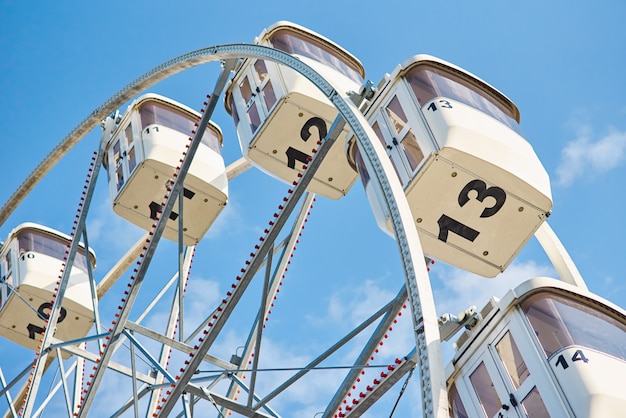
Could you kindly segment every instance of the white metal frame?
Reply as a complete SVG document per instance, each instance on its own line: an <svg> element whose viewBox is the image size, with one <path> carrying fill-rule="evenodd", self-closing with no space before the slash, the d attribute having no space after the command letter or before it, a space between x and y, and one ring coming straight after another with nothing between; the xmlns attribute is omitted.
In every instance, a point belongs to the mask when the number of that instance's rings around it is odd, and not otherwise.
<svg viewBox="0 0 626 418"><path fill-rule="evenodd" d="M409 298L417 353L407 355L406 365L394 378L399 378L415 365L419 366L424 417L447 417L447 401L437 320L429 280L422 250L403 189L388 158L386 151L357 107L312 69L297 59L274 49L256 45L234 44L210 47L187 54L167 62L138 78L89 115L36 169L0 211L0 223L4 222L34 186L80 139L103 119L141 90L186 68L208 62L221 61L226 65L205 112L203 123L207 123L230 72L239 58L260 58L275 61L295 69L315 84L337 108L341 116L334 127L340 129L345 121L354 132L368 169L383 192L386 208L391 215L393 228L405 274L406 293ZM139 270L116 326L112 332L105 333L112 341L103 350L96 373L81 409L80 416L86 416L103 374L109 368L124 372L136 379L157 387L159 382L155 378L137 373L136 368L115 364L110 358L123 339L132 338L133 332L149 336L168 347L185 352L194 352L195 356L176 384L161 410L161 415L169 414L184 392L219 404L226 410L230 409L249 416L266 416L258 410L265 407L268 399L260 400L255 397L253 383L246 405L239 404L210 391L207 387L196 384L192 378L199 364L206 359L224 368L224 379L233 365L207 355L213 339L208 337L198 350L183 342L174 341L167 335L155 334L128 320L128 310L139 291L145 270ZM552 259L558 259L557 268L566 279L582 287L584 282L555 236L541 237L540 241ZM27 395L25 413L29 416L35 409L35 401L39 382L44 371L47 357L45 350L58 343L48 331L43 340L44 353L35 360L35 379ZM287 219L279 218L266 240L267 244L252 261L251 275L243 277L242 283L248 282L263 265L273 263L272 256L276 250L274 240ZM295 209L316 166L323 158L324 150L331 146L337 129L333 129L291 197L286 213ZM91 195L103 156L102 146L96 162L95 174L89 184L84 210L78 221L76 236L82 236L85 231L85 219ZM165 223L159 222L155 230L155 237L149 241L144 257L149 260L157 245ZM176 196L193 155L193 148L182 166L180 175L172 188L172 194ZM62 347L74 354L92 361L99 357L78 348ZM61 288L51 315L51 322L55 323L63 297ZM271 276L269 266L266 273L267 296L271 294ZM175 198L166 200L164 215L173 209ZM117 265L107 277L119 276L125 269ZM136 251L131 250L122 265L132 264ZM4 384L0 394L9 397L8 389L14 385ZM337 395L338 400L350 381L347 377ZM72 243L70 260L76 252L78 239ZM259 329L257 321L257 334L251 333L250 341L258 341ZM146 394L145 390L138 388L135 399ZM171 319L175 316L177 302L173 302ZM64 274L61 287L66 286L68 276ZM131 400L125 407L135 407L135 402ZM332 348L315 360L321 361ZM221 321L212 329L220 331ZM180 268L178 277L183 277L184 268ZM326 417L335 411L329 406ZM224 320L229 316L227 311L221 315ZM194 138L192 144L197 144L200 138ZM162 357L155 362L162 365ZM368 345L376 339L373 335ZM361 93L368 94L367 87ZM133 349L141 349L135 343ZM368 351L365 347L362 356Z"/></svg>
<svg viewBox="0 0 626 418"><path fill-rule="evenodd" d="M234 68L235 60L243 57L266 58L291 67L312 81L334 104L345 121L355 133L371 171L381 185L392 220L404 268L413 321L423 398L424 415L442 417L447 414L447 401L443 376L443 366L434 305L424 258L403 190L379 141L369 142L375 136L356 106L339 93L313 70L295 58L274 49L253 45L238 44L212 47L194 52L166 63L136 80L94 112L57 147L18 190L3 209L1 223L5 220L35 184L64 154L64 146L70 148L104 116L129 99L133 93L181 70L191 62L195 65L212 61L225 61L226 66L208 105L199 131L202 132L202 123L207 123L229 72ZM137 329L128 320L128 311L139 291L146 270L140 267L115 327L107 336L111 341L104 349L79 414L85 417L91 405L104 371L110 367L125 370L113 363L110 358L121 340L132 335L126 329ZM180 378L160 413L167 416L184 392L218 402L229 409L236 410L246 415L259 414L260 405L249 407L254 400L248 402L248 407L240 405L211 393L206 393L192 382L191 378L198 365L206 356L212 339L208 337L199 349L195 349L196 355ZM28 391L24 411L27 416L34 411L37 392L48 353L46 349L56 343L48 331L44 337L42 354L35 361L33 382ZM306 188L307 174L310 178L315 170L315 161L321 162L325 150L333 143L333 135L337 135L344 122L339 119L311 164L299 187L295 188L290 205L293 209ZM96 160L94 174L89 181L83 210L79 216L75 236L82 236L85 231L85 218L103 157L103 144ZM255 271L266 262L264 256L270 254L276 234L270 233L267 245L252 262L251 271ZM155 237L148 244L144 259L149 260L155 249L165 224L159 221L154 232ZM52 311L51 322L55 322L67 283L67 273L62 278L59 294ZM191 156L184 161L170 195L176 196L191 160ZM149 383L157 383L152 377L141 376L131 367L128 373ZM163 219L172 208L175 199L167 199ZM185 348L161 337L154 336L172 347ZM75 255L77 243L75 239L70 250L70 260ZM77 354L80 350L64 347ZM87 358L96 359L88 353L83 353ZM193 156L193 145L187 155ZM192 144L199 143L199 138L194 138ZM221 328L221 323L212 330ZM7 394L6 388L1 394Z"/></svg>

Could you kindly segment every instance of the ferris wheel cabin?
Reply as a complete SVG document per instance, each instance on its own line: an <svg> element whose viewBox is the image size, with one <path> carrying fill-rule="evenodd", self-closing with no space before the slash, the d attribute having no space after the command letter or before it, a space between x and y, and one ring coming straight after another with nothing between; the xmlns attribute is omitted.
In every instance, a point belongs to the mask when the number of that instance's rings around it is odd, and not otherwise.
<svg viewBox="0 0 626 418"><path fill-rule="evenodd" d="M60 273L71 241L70 237L52 229L32 223L26 223L20 225L10 233L0 252L0 335L27 348L36 349L44 329L45 321L49 316ZM94 323L93 304L89 282L88 263L95 269L95 255L91 249L87 257L85 247L81 244L75 257L57 325L56 337L64 341L72 340L84 337Z"/></svg>
<svg viewBox="0 0 626 418"><path fill-rule="evenodd" d="M416 55L399 66L379 84L378 93L364 114L383 145L403 187L415 221L425 253L434 258L486 277L494 277L505 269L550 213L552 205L549 177L531 146L521 134L518 109L507 97L483 81L464 70L437 58L425 55ZM359 172L378 224L386 232L393 234L389 215L384 208L382 192L369 181L370 175L355 140L351 138L348 148L349 159Z"/></svg>
<svg viewBox="0 0 626 418"><path fill-rule="evenodd" d="M455 355L446 369L450 416L456 418L481 417L580 417L599 418L623 416L626 404L626 311L581 288L551 278L534 278L511 290L501 299L493 298L479 312L468 312L472 317L455 344ZM448 314L439 319L440 331L452 323ZM442 340L452 337L442 333Z"/></svg>
<svg viewBox="0 0 626 418"><path fill-rule="evenodd" d="M325 137L338 112L334 106L318 88L301 74L292 69L267 60L246 59L238 69L225 94L225 107L233 117L243 155L256 166L275 177L289 183L295 180L310 157L317 141ZM287 22L278 22L267 29L255 40L256 44L272 47L292 55L311 67L332 84L339 92L360 91L365 74L362 64L355 57L333 42L303 27ZM308 187L309 191L337 200L347 193L356 180L357 174L347 161L344 150L347 127L339 136L322 163Z"/></svg>
<svg viewBox="0 0 626 418"><path fill-rule="evenodd" d="M154 94L146 94L136 99L129 107L121 118L111 117L106 120L103 135L110 135L104 164L108 175L109 190L115 213L149 232L156 220L166 193L166 187L178 167L200 116L197 112L168 98ZM193 245L199 242L225 206L228 198L228 182L221 150L223 138L220 128L211 122L204 133L184 182L183 194L183 244ZM173 241L178 241L179 203L177 200L162 236Z"/></svg>

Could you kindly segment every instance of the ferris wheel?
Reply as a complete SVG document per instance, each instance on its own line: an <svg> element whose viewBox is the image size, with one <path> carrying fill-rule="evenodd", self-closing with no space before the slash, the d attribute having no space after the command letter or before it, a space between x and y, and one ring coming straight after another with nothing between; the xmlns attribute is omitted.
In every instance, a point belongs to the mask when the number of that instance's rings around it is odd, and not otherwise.
<svg viewBox="0 0 626 418"><path fill-rule="evenodd" d="M220 45L192 52L167 62L138 78L103 104L70 133L9 200L2 211L2 223L64 153L100 124L103 139L89 164L72 232L65 233L34 223L20 224L9 235L1 248L0 330L3 337L34 353L12 376L0 369L0 395L6 399L6 416L42 416L50 404L68 416L293 416L273 405L285 405L316 372L333 371L326 403L316 416L335 417L361 416L390 392L398 399L415 369L419 380L423 416L448 416L449 393L456 395L458 386L444 373L441 342L482 319L471 309L464 318L436 316L427 267L435 259L490 278L504 271L527 241L537 233L564 281L585 290L584 282L545 222L552 205L548 175L518 128L519 110L506 96L474 75L438 58L414 55L373 86L357 58L327 38L290 22L279 22L265 29L252 44ZM330 343L318 344L318 354L294 367L267 366L268 318L279 308L283 280L287 280L294 256L318 198L333 202L344 198L360 181L377 224L397 247L404 278L397 282L397 293L372 308L369 316ZM207 294L201 319L188 302L189 294L204 297L191 269L202 241L219 224L239 178L254 169L285 187L260 234L225 251L245 251L241 266L231 268L228 287L218 299ZM113 213L143 231L108 272L96 274L98 242L89 240L89 214L97 184L105 184ZM210 62L220 63L220 73L200 112L164 96L144 92L157 82L188 68ZM225 137L212 117L221 99L235 126L241 150L240 158L227 163L221 153ZM389 339L404 311L413 344L386 363L375 363L381 346ZM328 362L351 346L354 361L339 368ZM206 256L210 271L221 264L219 248ZM117 388L124 394L113 401L106 394ZM158 291L146 294L148 283ZM306 338L296 332L294 340Z"/></svg>

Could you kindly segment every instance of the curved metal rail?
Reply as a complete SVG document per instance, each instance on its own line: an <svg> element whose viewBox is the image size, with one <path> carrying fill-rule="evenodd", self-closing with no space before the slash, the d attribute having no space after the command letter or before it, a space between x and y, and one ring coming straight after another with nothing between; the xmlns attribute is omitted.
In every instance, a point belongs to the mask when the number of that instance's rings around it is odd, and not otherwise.
<svg viewBox="0 0 626 418"><path fill-rule="evenodd" d="M444 417L447 413L447 403L442 356L435 308L422 249L406 198L400 183L379 141L369 141L375 134L357 107L340 93L326 80L306 64L286 53L264 46L245 44L227 44L197 50L167 61L144 74L119 91L92 112L40 163L0 210L0 226L4 222L32 189L61 158L103 119L140 92L160 81L183 70L208 62L244 58L257 58L268 59L290 67L307 78L332 102L355 135L373 179L380 185L391 217L403 267L409 296L419 365L422 394L423 412L425 417ZM98 384L97 379L92 385L80 415L87 413ZM166 403L163 411L170 410L176 400L176 396L171 396ZM185 388L174 388L177 395Z"/></svg>

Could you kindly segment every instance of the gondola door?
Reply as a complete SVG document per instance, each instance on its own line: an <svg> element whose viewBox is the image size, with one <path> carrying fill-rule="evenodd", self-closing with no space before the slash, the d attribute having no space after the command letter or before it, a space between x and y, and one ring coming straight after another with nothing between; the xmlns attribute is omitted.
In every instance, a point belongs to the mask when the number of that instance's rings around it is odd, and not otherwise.
<svg viewBox="0 0 626 418"><path fill-rule="evenodd" d="M427 157L436 150L435 144L430 140L430 136L422 124L413 122L419 119L419 115L415 113L415 105L405 89L396 87L388 96L385 104L380 108L385 110L380 112L372 119L372 127L383 144L398 176L403 186L406 187Z"/></svg>
<svg viewBox="0 0 626 418"><path fill-rule="evenodd" d="M12 266L14 263L12 257L13 252L10 247L0 261L0 310L2 309L8 298L10 294L10 288L13 284Z"/></svg>
<svg viewBox="0 0 626 418"><path fill-rule="evenodd" d="M137 135L133 133L134 121L132 120L124 130L124 133L119 136L113 145L109 147L107 158L107 163L112 165L108 172L109 178L113 176L116 182L112 182L108 187L113 188L111 196L116 196L121 190L132 174L137 165L138 158L134 139Z"/></svg>
<svg viewBox="0 0 626 418"><path fill-rule="evenodd" d="M473 399L475 406L478 411L482 411L482 416L486 418L520 418L524 416L520 414L516 407L518 403L514 394L509 392L509 388L506 387L494 362L490 352L485 352L478 360L468 377L470 387L473 391Z"/></svg>
<svg viewBox="0 0 626 418"><path fill-rule="evenodd" d="M570 416L553 384L549 382L549 377L535 349L516 319L494 333L495 337L484 346L483 351L468 370L466 377L475 407L487 418L548 417L555 416Z"/></svg>

